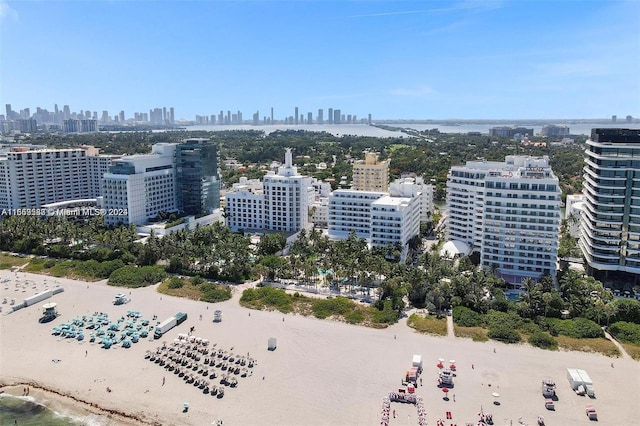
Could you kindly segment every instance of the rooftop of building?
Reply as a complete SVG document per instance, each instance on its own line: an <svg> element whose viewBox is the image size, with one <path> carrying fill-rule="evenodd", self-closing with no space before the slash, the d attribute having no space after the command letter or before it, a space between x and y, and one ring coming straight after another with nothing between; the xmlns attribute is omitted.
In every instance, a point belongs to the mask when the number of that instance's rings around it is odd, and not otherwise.
<svg viewBox="0 0 640 426"><path fill-rule="evenodd" d="M590 139L594 142L607 143L636 143L640 142L640 129L610 128L596 128L592 130Z"/></svg>

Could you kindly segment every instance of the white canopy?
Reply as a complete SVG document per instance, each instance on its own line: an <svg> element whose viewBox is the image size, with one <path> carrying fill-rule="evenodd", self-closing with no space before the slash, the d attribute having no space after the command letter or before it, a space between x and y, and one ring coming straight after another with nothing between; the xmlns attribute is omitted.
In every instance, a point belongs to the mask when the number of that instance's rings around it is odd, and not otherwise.
<svg viewBox="0 0 640 426"><path fill-rule="evenodd" d="M469 255L471 251L470 247L466 243L456 240L452 240L445 243L440 251L440 256L452 258L458 255Z"/></svg>

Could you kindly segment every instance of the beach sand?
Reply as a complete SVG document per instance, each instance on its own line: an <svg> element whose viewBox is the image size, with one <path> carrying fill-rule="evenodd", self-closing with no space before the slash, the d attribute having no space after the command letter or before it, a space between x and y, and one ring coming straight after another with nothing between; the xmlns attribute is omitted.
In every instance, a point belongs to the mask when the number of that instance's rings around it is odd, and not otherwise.
<svg viewBox="0 0 640 426"><path fill-rule="evenodd" d="M0 385L29 383L76 399L60 398L48 392L31 396L55 401L57 411L87 410L91 412L117 411L133 417L112 416L112 424L207 425L220 418L229 425L379 425L382 400L390 391L397 391L414 354L421 354L424 362L423 386L417 388L417 394L423 397L429 424L433 425L450 410L454 416L446 425L477 421L480 410L492 413L496 425L517 425L521 416L525 424L535 424L536 416L543 415L548 425L588 425L585 408L588 403L597 409L600 425L623 426L637 424L636 406L640 392L640 364L628 358L614 359L590 353L545 351L524 345L507 345L494 342L475 343L467 339L419 335L402 322L383 330L379 330L294 315L248 310L238 305L241 287L235 290L233 299L222 303L210 304L160 295L155 286L131 290L131 302L117 307L112 304L113 296L122 289L107 286L105 282L89 283L18 272L18 283L29 281L26 289L15 291L16 273L0 270L0 281L9 278L9 282L0 283L0 297L16 298L17 302L44 289L45 280L50 289L58 283L65 291L33 306L8 314L9 305L4 303L0 321ZM194 335L209 339L219 347L244 356L247 352L258 361L251 377L239 378L238 388L227 388L223 399L214 398L143 357L146 350L155 350L164 341L171 342L181 333L186 333L193 325ZM178 312L188 312L188 320L158 340L142 339L130 348L101 349L98 344L59 338L51 335L52 327L77 316L102 311L117 319L133 308L147 318L157 315L160 321ZM566 379L566 368L586 369L594 383L596 399L574 395ZM458 371L447 402L437 385L438 358L455 359ZM545 377L556 380L558 399L555 412L545 410L540 384ZM398 417L389 419L391 425L418 424L414 405L392 403ZM61 316L49 323L40 325L41 305L49 301L56 302ZM271 336L277 338L277 350L268 352L266 343ZM217 324L211 320L216 309L224 311L223 321ZM183 402L189 402L189 411L183 412ZM22 387L12 390L20 395Z"/></svg>

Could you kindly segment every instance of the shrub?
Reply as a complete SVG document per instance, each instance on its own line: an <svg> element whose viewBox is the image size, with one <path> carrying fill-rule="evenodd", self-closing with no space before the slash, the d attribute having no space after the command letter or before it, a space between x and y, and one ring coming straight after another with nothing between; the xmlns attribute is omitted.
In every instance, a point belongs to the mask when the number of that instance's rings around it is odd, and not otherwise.
<svg viewBox="0 0 640 426"><path fill-rule="evenodd" d="M358 324L363 322L365 317L363 312L360 310L354 310L346 315L345 318L346 321L351 324Z"/></svg>
<svg viewBox="0 0 640 426"><path fill-rule="evenodd" d="M136 267L131 265L127 265L113 271L109 277L108 283L109 285L133 288L143 287L154 284L163 280L166 275L166 273L161 266L152 266Z"/></svg>
<svg viewBox="0 0 640 426"><path fill-rule="evenodd" d="M616 339L626 342L640 344L640 325L633 323L624 321L620 321L613 324L609 327L609 332L616 337Z"/></svg>
<svg viewBox="0 0 640 426"><path fill-rule="evenodd" d="M283 313L291 312L293 309L292 297L283 290L267 286L257 288L244 290L240 300L241 304L259 309L265 307L274 308Z"/></svg>
<svg viewBox="0 0 640 426"><path fill-rule="evenodd" d="M559 334L575 338L591 338L604 337L604 333L598 324L585 318L577 318L569 320L563 320L552 318L548 318L546 321L546 326L552 335L555 335Z"/></svg>
<svg viewBox="0 0 640 426"><path fill-rule="evenodd" d="M394 310L392 301L386 300L383 305L382 311L374 307L369 307L372 315L372 322L378 324L392 324L397 322L399 316L398 311Z"/></svg>
<svg viewBox="0 0 640 426"><path fill-rule="evenodd" d="M312 308L315 318L323 319L333 315L344 315L353 310L356 303L345 297L336 297L331 299L319 299L314 302Z"/></svg>
<svg viewBox="0 0 640 426"><path fill-rule="evenodd" d="M224 286L218 285L211 283L206 283L200 287L203 293L200 300L203 301L212 303L219 302L227 300L231 298L231 291L228 286Z"/></svg>
<svg viewBox="0 0 640 426"><path fill-rule="evenodd" d="M476 312L466 307L460 306L456 306L453 310L453 319L456 324L461 326L470 327L477 327L482 325L482 319L480 315Z"/></svg>
<svg viewBox="0 0 640 426"><path fill-rule="evenodd" d="M182 288L184 285L184 283L182 279L178 277L171 277L168 284L168 288L171 289L175 289Z"/></svg>
<svg viewBox="0 0 640 426"><path fill-rule="evenodd" d="M529 336L528 342L532 345L540 348L545 349L555 350L558 346L558 342L551 336L546 333L538 331Z"/></svg>
<svg viewBox="0 0 640 426"><path fill-rule="evenodd" d="M513 329L520 329L523 324L523 320L520 316L513 312L503 312L494 310L490 310L483 318L485 324L489 329L499 326L507 326Z"/></svg>
<svg viewBox="0 0 640 426"><path fill-rule="evenodd" d="M507 343L518 343L521 339L520 334L513 328L507 324L502 324L500 325L495 325L489 328L488 336L489 338Z"/></svg>

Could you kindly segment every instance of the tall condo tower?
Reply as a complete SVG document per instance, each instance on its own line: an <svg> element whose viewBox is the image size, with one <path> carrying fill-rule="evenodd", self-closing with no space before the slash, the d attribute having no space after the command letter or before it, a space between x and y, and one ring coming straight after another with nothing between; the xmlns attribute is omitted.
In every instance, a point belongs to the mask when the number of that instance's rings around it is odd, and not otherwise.
<svg viewBox="0 0 640 426"><path fill-rule="evenodd" d="M590 138L586 143L583 186L584 200L581 218L581 233L579 244L588 266L597 278L606 278L610 275L622 273L632 274L635 280L640 276L640 160L640 129L607 129L593 129Z"/></svg>

